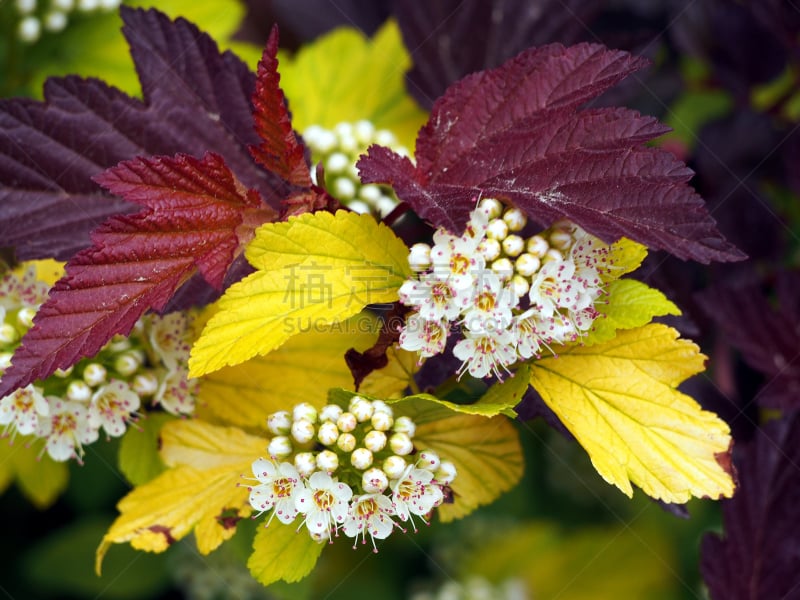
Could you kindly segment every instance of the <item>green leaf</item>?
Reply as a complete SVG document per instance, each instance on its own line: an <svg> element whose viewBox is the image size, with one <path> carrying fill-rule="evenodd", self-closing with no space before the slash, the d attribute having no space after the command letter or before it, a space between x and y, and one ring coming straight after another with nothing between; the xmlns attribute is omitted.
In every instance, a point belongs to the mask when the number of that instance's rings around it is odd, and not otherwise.
<svg viewBox="0 0 800 600"><path fill-rule="evenodd" d="M139 485L151 480L165 470L165 466L159 454L159 439L162 425L176 418L165 413L149 413L146 418L139 421L135 427L129 427L120 443L118 462L120 470L132 484Z"/></svg>
<svg viewBox="0 0 800 600"><path fill-rule="evenodd" d="M280 580L290 583L299 581L309 574L315 566L325 544L314 541L305 529L301 529L275 521L268 527L259 528L254 539L253 552L247 564L253 576L264 585L269 585Z"/></svg>
<svg viewBox="0 0 800 600"><path fill-rule="evenodd" d="M483 407L496 406L500 407L499 412L511 418L516 418L517 414L513 408L520 402L523 396L528 389L530 376L529 368L526 364L522 364L513 375L504 381L496 383L490 387L487 391L473 406L477 405Z"/></svg>
<svg viewBox="0 0 800 600"><path fill-rule="evenodd" d="M209 321L191 351L190 376L197 377L227 366L238 364L258 355L264 355L280 346L305 326L319 327L344 320L358 313L368 304L396 301L398 288L411 273L407 260L408 250L389 228L377 222L370 216L339 210L335 215L327 212L306 213L283 222L264 224L256 230L255 237L246 250L246 257L257 271L229 288L218 304L218 311Z"/></svg>
<svg viewBox="0 0 800 600"><path fill-rule="evenodd" d="M109 554L104 575L100 578L91 570L94 548L108 526L108 520L101 517L87 517L53 532L29 550L23 562L24 575L33 590L47 591L54 597L106 598L116 600L159 597L161 593L170 583L167 561L151 556L141 556L129 548L118 548ZM40 597L31 592L30 597Z"/></svg>
<svg viewBox="0 0 800 600"><path fill-rule="evenodd" d="M670 315L680 315L681 311L659 291L635 280L625 279L609 282L606 287L607 294L605 303L601 302L596 303L595 307L601 315L593 323L589 334L581 340L584 345L590 345L611 340L616 334L617 330L634 328L646 325L656 316Z"/></svg>
<svg viewBox="0 0 800 600"><path fill-rule="evenodd" d="M652 324L642 328L620 331L612 341L590 346L578 346L559 350L559 356L538 360L531 364L531 383L550 407L588 453L595 468L605 480L632 497L632 482L650 496L671 503L685 503L692 497L730 497L734 490L729 457L731 442L729 427L716 415L703 409L691 398L674 388L688 377L703 370L705 358L692 342L678 339L677 331L662 325Z"/></svg>

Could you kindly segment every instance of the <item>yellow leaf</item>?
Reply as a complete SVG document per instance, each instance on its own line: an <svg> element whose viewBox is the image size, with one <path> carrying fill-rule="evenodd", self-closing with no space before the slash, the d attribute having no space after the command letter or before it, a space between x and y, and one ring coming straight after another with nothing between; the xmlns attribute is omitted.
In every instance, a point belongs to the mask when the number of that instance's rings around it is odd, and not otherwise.
<svg viewBox="0 0 800 600"><path fill-rule="evenodd" d="M397 414L410 416L418 426L413 441L417 449L429 449L438 453L442 460L449 460L456 466L457 475L451 486L455 502L442 504L436 511L443 522L448 522L465 516L480 506L490 503L517 484L523 473L523 458L517 430L509 419L501 415L490 418L481 416L457 413L429 399L417 398L395 404Z"/></svg>
<svg viewBox="0 0 800 600"><path fill-rule="evenodd" d="M268 527L259 527L253 543L253 552L248 561L247 565L253 577L265 586L280 580L291 583L302 579L312 571L325 545L312 539L305 528L298 530L294 525L285 525L276 520Z"/></svg>
<svg viewBox="0 0 800 600"><path fill-rule="evenodd" d="M731 442L729 427L714 414L704 410L691 398L674 388L687 377L703 370L704 357L693 342L678 339L677 331L662 325L654 324L637 329L621 331L612 341L587 347L580 346L561 350L559 356L536 361L531 364L531 383L550 407L586 450L600 475L632 497L631 481L652 497L673 503L684 503L692 496L717 498L733 495L734 485L730 474L718 461L716 456L728 452Z"/></svg>
<svg viewBox="0 0 800 600"><path fill-rule="evenodd" d="M208 411L217 418L234 425L264 428L267 416L276 411L289 409L297 403L308 402L318 407L324 405L329 388L352 388L353 380L352 375L344 360L344 354L351 346L363 351L374 343L379 327L378 320L366 312L339 324L319 329L312 328L289 339L283 346L263 357L257 357L236 366L223 368L201 379L199 399L199 416Z"/></svg>
<svg viewBox="0 0 800 600"><path fill-rule="evenodd" d="M632 271L639 267L642 262L647 255L647 249L643 245L626 238L622 238L610 246L610 254L606 257L598 257L599 259L601 268L599 273L602 281L607 282L615 280Z"/></svg>
<svg viewBox="0 0 800 600"><path fill-rule="evenodd" d="M103 557L112 543L130 542L134 548L154 552L162 552L173 542L182 538L194 529L198 548L201 553L208 554L235 533L235 521L250 514L247 486L241 486L241 475L251 475L251 463L265 453L265 439L251 436L235 428L223 428L196 421L180 420L165 424L162 430L162 458L171 468L144 485L135 488L118 503L120 514L104 537L96 555L96 568L99 573Z"/></svg>
<svg viewBox="0 0 800 600"><path fill-rule="evenodd" d="M631 329L648 324L655 316L672 315L678 315L682 312L659 291L635 280L624 279L609 282L606 287L605 301L596 303L595 307L601 315L593 322L589 334L581 340L584 345L589 345L610 340L615 336L617 331L621 329Z"/></svg>
<svg viewBox="0 0 800 600"><path fill-rule="evenodd" d="M417 132L426 121L427 115L406 92L405 73L412 65L396 23L390 19L370 40L359 31L351 28L340 28L302 47L294 57L280 56L281 85L291 105L294 127L301 131L312 124L331 129L340 122L354 122L366 118L377 127L391 130L406 148L413 149Z"/></svg>
<svg viewBox="0 0 800 600"><path fill-rule="evenodd" d="M69 480L69 472L67 463L53 461L48 455L42 456L44 441L30 437L17 437L13 445L6 440L0 440L0 493L15 480L23 495L37 508L42 509L49 507L66 488Z"/></svg>
<svg viewBox="0 0 800 600"><path fill-rule="evenodd" d="M396 346L387 349L388 364L383 368L369 374L362 382L359 391L377 398L388 399L399 398L409 386L415 373L419 370L418 357L417 353L404 350Z"/></svg>
<svg viewBox="0 0 800 600"><path fill-rule="evenodd" d="M258 228L246 252L247 259L259 270L229 288L219 302L219 310L212 316L192 350L189 375L196 377L224 367L241 363L257 355L264 355L280 346L305 326L317 327L343 320L361 311L367 304L396 301L398 287L411 272L407 262L408 250L389 228L377 222L370 216L339 210L335 215L325 212L307 213L280 223L268 223Z"/></svg>

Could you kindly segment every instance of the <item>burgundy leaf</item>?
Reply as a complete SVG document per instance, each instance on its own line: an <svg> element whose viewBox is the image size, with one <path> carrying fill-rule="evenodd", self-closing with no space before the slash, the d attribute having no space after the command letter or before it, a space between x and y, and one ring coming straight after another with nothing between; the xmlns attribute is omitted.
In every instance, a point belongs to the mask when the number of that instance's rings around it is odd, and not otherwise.
<svg viewBox="0 0 800 600"><path fill-rule="evenodd" d="M388 183L416 212L434 224L460 233L479 195L509 199L544 228L559 218L567 218L608 242L626 236L655 249L663 249L683 259L690 258L702 262L739 260L745 256L721 237L701 198L686 183L693 173L670 153L642 144L667 130L653 119L623 108L577 109L646 64L645 60L597 45L581 44L567 48L554 44L523 52L497 69L475 73L454 84L434 106L431 117L417 138L416 165L387 149L373 145L358 164L362 180L367 183Z"/></svg>
<svg viewBox="0 0 800 600"><path fill-rule="evenodd" d="M59 368L67 368L83 357L92 356L116 334L127 335L137 320L149 309L162 310L178 288L198 270L213 287L220 288L229 266L253 233L257 225L276 216L274 211L265 205L257 191L245 188L235 177L219 155L209 153L201 161L184 154L175 157L139 158L121 164L96 177L97 182L110 191L144 207L137 214L112 217L92 233L92 246L76 254L67 264L65 276L55 284L0 381L0 397L39 379L46 378Z"/></svg>
<svg viewBox="0 0 800 600"><path fill-rule="evenodd" d="M372 372L384 368L388 363L387 350L399 341L402 323L404 323L406 314L411 310L407 307L397 302L392 305L390 310L382 315L381 327L378 338L373 346L360 353L354 348L348 349L345 354L345 361L353 376L356 392L365 378Z"/></svg>
<svg viewBox="0 0 800 600"><path fill-rule="evenodd" d="M131 98L99 81L74 77L47 80L44 90L45 102L22 99L0 100L0 242L16 248L18 259L53 257L64 260L89 244L89 232L110 216L134 209L131 205L106 194L90 178L122 161L143 155L171 155L181 152L200 157L208 150L220 154L239 180L257 191L275 207L288 191L281 179L261 169L250 156L247 147L260 141L253 128L250 102L256 79L243 62L229 52L221 53L211 38L183 19L173 22L160 12L121 7L124 29L142 84L144 102Z"/></svg>
<svg viewBox="0 0 800 600"><path fill-rule="evenodd" d="M407 75L409 92L426 108L430 108L436 99L443 94L448 86L470 73L497 66L529 47L553 42L570 43L578 42L601 4L599 0L441 0L430 3L422 3L417 0L397 0L393 9L414 65Z"/></svg>
<svg viewBox="0 0 800 600"><path fill-rule="evenodd" d="M292 185L307 188L311 186L311 178L303 147L298 141L292 126L284 95L279 85L280 77L278 70L277 52L279 40L277 27L274 26L258 66L256 90L253 96L254 111L253 116L257 132L263 141L260 145L251 148L251 153L255 159L268 169Z"/></svg>
<svg viewBox="0 0 800 600"><path fill-rule="evenodd" d="M731 500L723 500L724 537L707 533L701 545L701 570L713 600L758 600L769 599L797 600L800 596L800 475L797 468L800 463L800 413L794 412L780 420L768 423L754 441L742 447L737 456L739 483L736 495Z"/></svg>
<svg viewBox="0 0 800 600"><path fill-rule="evenodd" d="M729 343L738 349L747 363L768 378L756 397L761 406L789 410L800 408L800 272L781 273L776 288L778 302L775 306L758 285L736 286L719 286L705 291L696 298L703 309L716 323Z"/></svg>

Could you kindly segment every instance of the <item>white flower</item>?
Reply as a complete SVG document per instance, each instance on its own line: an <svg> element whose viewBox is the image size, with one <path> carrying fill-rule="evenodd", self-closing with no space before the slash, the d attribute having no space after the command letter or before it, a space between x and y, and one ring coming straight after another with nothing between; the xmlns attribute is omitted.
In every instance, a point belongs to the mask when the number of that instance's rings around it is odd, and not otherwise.
<svg viewBox="0 0 800 600"><path fill-rule="evenodd" d="M481 275L474 298L471 299L471 307L465 313L463 320L464 325L472 332L480 332L508 328L512 320L512 310L518 303L518 299L511 289L503 285L499 277L491 271L484 271Z"/></svg>
<svg viewBox="0 0 800 600"><path fill-rule="evenodd" d="M75 402L65 401L57 397L47 397L49 404L49 416L40 418L36 433L40 437L47 437L45 448L51 459L62 462L74 457L79 460L83 455L82 445L92 443L98 439L98 431L90 422L87 408L82 404Z"/></svg>
<svg viewBox="0 0 800 600"><path fill-rule="evenodd" d="M410 519L416 531L411 515L422 517L424 522L424 517L443 502L444 495L440 487L434 481L434 473L426 469L418 468L410 464L392 487L392 502L396 515L404 522Z"/></svg>
<svg viewBox="0 0 800 600"><path fill-rule="evenodd" d="M198 379L188 379L188 371L184 365L174 370L169 371L161 382L153 400L153 405L160 405L168 412L174 415L188 415L194 412L196 396L198 392Z"/></svg>
<svg viewBox="0 0 800 600"><path fill-rule="evenodd" d="M435 274L426 274L417 279L407 280L400 288L398 292L400 301L406 306L416 308L422 318L433 321L454 320L469 303L471 299L473 291L471 286L457 287L454 282L449 279L441 279Z"/></svg>
<svg viewBox="0 0 800 600"><path fill-rule="evenodd" d="M491 373L502 379L501 368L507 371L507 366L514 363L517 358L515 347L516 341L513 334L508 329L492 331L488 330L478 333L469 331L465 332L465 338L459 341L453 349L453 354L463 362L459 370L459 377L466 369L474 378L482 378L487 376Z"/></svg>
<svg viewBox="0 0 800 600"><path fill-rule="evenodd" d="M400 348L411 351L417 351L421 357L429 357L439 354L445 349L449 326L446 321L433 321L424 319L417 313L412 313L408 318L399 339Z"/></svg>
<svg viewBox="0 0 800 600"><path fill-rule="evenodd" d="M570 260L551 261L544 264L531 282L529 294L532 307L537 308L543 317L552 317L560 308L572 312L577 312L591 306L594 299L587 289L583 281L577 277L575 263Z"/></svg>
<svg viewBox="0 0 800 600"><path fill-rule="evenodd" d="M174 312L163 316L155 315L148 315L148 337L151 348L151 358L155 364L162 362L170 370L174 370L179 366L187 363L190 351L190 345L187 341L188 317L184 312Z"/></svg>
<svg viewBox="0 0 800 600"><path fill-rule="evenodd" d="M347 518L348 504L353 494L351 488L344 483L335 481L326 473L315 471L308 480L308 486L299 491L295 497L295 507L299 513L305 514L305 518L303 522L312 536L326 535L330 541L331 531L335 531Z"/></svg>
<svg viewBox="0 0 800 600"><path fill-rule="evenodd" d="M487 210L479 209L470 212L470 219L462 236L455 236L441 228L436 231L433 237L434 245L431 250L432 271L434 276L441 281L447 281L456 289L471 288L474 284L475 274L485 268L485 261L482 254L478 250L479 244L485 237L489 222Z"/></svg>
<svg viewBox="0 0 800 600"><path fill-rule="evenodd" d="M30 384L25 387L16 390L0 400L0 425L5 425L7 433L9 429L24 435L29 435L35 432L39 421L39 417L47 417L49 413L49 403L42 394L40 390Z"/></svg>
<svg viewBox="0 0 800 600"><path fill-rule="evenodd" d="M100 388L93 394L88 414L90 422L95 429L102 427L109 436L120 437L126 430L126 423L140 406L139 396L124 381L114 380L112 382Z"/></svg>
<svg viewBox="0 0 800 600"><path fill-rule="evenodd" d="M46 283L37 279L35 266L29 265L20 279L14 272L7 272L0 280L0 306L12 310L22 307L37 307L45 301L48 295L49 287Z"/></svg>
<svg viewBox="0 0 800 600"><path fill-rule="evenodd" d="M261 484L250 488L249 502L251 506L261 514L274 508L267 525L271 522L272 518L277 516L278 520L285 524L289 524L294 520L298 513L295 503L296 497L305 487L297 470L291 463L283 462L277 465L271 460L260 458L252 463L252 472Z"/></svg>
<svg viewBox="0 0 800 600"><path fill-rule="evenodd" d="M366 544L366 535L370 536L373 547L373 551L377 553L375 539L386 539L397 525L392 518L394 511L392 504L388 497L381 494L364 494L354 498L350 506L347 517L342 527L342 531L349 537L356 539L353 547L355 549L360 535L362 539L362 543Z"/></svg>

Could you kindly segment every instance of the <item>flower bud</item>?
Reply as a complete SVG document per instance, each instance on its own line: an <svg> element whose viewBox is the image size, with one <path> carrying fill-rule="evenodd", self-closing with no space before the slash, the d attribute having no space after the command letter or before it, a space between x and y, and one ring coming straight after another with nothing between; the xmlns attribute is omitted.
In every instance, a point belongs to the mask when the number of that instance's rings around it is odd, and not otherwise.
<svg viewBox="0 0 800 600"><path fill-rule="evenodd" d="M268 452L271 458L275 459L288 457L292 452L293 448L290 439L286 436L275 436L270 441L268 447Z"/></svg>
<svg viewBox="0 0 800 600"><path fill-rule="evenodd" d="M386 434L382 431L375 430L368 432L364 439L364 446L373 452L378 452L386 446L387 440Z"/></svg>
<svg viewBox="0 0 800 600"><path fill-rule="evenodd" d="M337 441L337 447L341 449L344 452L348 453L353 451L357 442L355 436L349 433L342 433L339 437Z"/></svg>
<svg viewBox="0 0 800 600"><path fill-rule="evenodd" d="M527 252L520 255L515 262L515 270L521 275L525 277L530 277L538 271L541 265L541 262L539 258Z"/></svg>
<svg viewBox="0 0 800 600"><path fill-rule="evenodd" d="M410 439L414 436L416 429L416 425L410 417L406 416L401 416L396 419L394 423L393 430L396 433L403 433L407 434Z"/></svg>
<svg viewBox="0 0 800 600"><path fill-rule="evenodd" d="M409 264L412 270L419 272L425 271L431 267L431 248L428 244L418 243L411 247L408 259Z"/></svg>
<svg viewBox="0 0 800 600"><path fill-rule="evenodd" d="M310 452L303 452L297 454L294 459L294 464L299 474L306 477L310 476L315 471L317 466L314 454Z"/></svg>
<svg viewBox="0 0 800 600"><path fill-rule="evenodd" d="M511 257L515 257L521 254L525 248L525 242L521 237L513 233L505 238L502 243L502 247L505 254Z"/></svg>
<svg viewBox="0 0 800 600"><path fill-rule="evenodd" d="M375 411L372 417L371 423L375 430L383 432L387 431L392 428L393 423L393 419L391 415L384 412L379 412Z"/></svg>
<svg viewBox="0 0 800 600"><path fill-rule="evenodd" d="M23 41L32 43L38 40L41 34L41 22L35 16L27 16L20 21L18 25L17 32L18 37Z"/></svg>
<svg viewBox="0 0 800 600"><path fill-rule="evenodd" d="M74 380L67 386L66 396L68 400L79 402L88 402L92 395L92 390L87 384L87 383L81 380Z"/></svg>
<svg viewBox="0 0 800 600"><path fill-rule="evenodd" d="M449 485L455 478L457 474L456 467L452 462L446 461L442 461L434 476L436 482L442 485Z"/></svg>
<svg viewBox="0 0 800 600"><path fill-rule="evenodd" d="M356 396L351 399L349 407L350 412L355 416L358 422L364 422L369 420L372 416L374 409L371 402L358 396Z"/></svg>
<svg viewBox="0 0 800 600"><path fill-rule="evenodd" d="M481 254L487 262L491 262L499 257L502 251L501 243L497 240L489 238L484 238L478 245L477 252Z"/></svg>
<svg viewBox="0 0 800 600"><path fill-rule="evenodd" d="M22 307L18 312L17 317L17 321L23 328L27 329L31 328L33 324L33 320L36 313L35 309L31 307Z"/></svg>
<svg viewBox="0 0 800 600"><path fill-rule="evenodd" d="M539 257L540 258L546 254L550 247L546 239L540 235L534 235L527 240L527 252L535 257Z"/></svg>
<svg viewBox="0 0 800 600"><path fill-rule="evenodd" d="M413 450L413 444L409 436L405 433L400 432L392 435L389 441L390 449L396 454L401 456L410 454Z"/></svg>
<svg viewBox="0 0 800 600"><path fill-rule="evenodd" d="M300 419L295 421L294 421L291 427L291 436L300 444L305 444L314 439L316 432L314 425L311 421L304 419Z"/></svg>
<svg viewBox="0 0 800 600"><path fill-rule="evenodd" d="M516 273L511 279L509 283L512 293L518 298L523 296L528 292L530 288L530 284L528 279Z"/></svg>
<svg viewBox="0 0 800 600"><path fill-rule="evenodd" d="M0 375L6 369L10 366L12 357L13 357L13 353L9 352L0 352Z"/></svg>
<svg viewBox="0 0 800 600"><path fill-rule="evenodd" d="M338 455L336 453L329 450L323 450L316 456L316 464L319 469L328 473L332 473L338 469L339 463Z"/></svg>
<svg viewBox="0 0 800 600"><path fill-rule="evenodd" d="M393 455L385 459L382 466L384 471L390 479L398 479L402 474L406 468L407 464L405 460L401 456Z"/></svg>
<svg viewBox="0 0 800 600"><path fill-rule="evenodd" d="M362 488L365 493L382 493L388 486L388 479L386 474L381 469L373 467L365 471L362 476Z"/></svg>
<svg viewBox="0 0 800 600"><path fill-rule="evenodd" d="M508 235L508 225L502 219L496 218L489 222L486 234L488 238L489 238L501 241Z"/></svg>
<svg viewBox="0 0 800 600"><path fill-rule="evenodd" d="M0 344L6 345L15 343L20 339L20 335L16 328L9 324L5 323L0 324Z"/></svg>
<svg viewBox="0 0 800 600"><path fill-rule="evenodd" d="M270 432L275 435L284 435L289 432L292 422L288 411L278 411L269 415L267 422L267 427Z"/></svg>
<svg viewBox="0 0 800 600"><path fill-rule="evenodd" d="M326 446L330 446L336 443L339 436L339 432L334 422L326 421L320 425L317 435L319 442Z"/></svg>
<svg viewBox="0 0 800 600"><path fill-rule="evenodd" d="M503 205L497 199L491 198L485 198L480 201L479 208L488 214L489 219L495 219L501 216L503 209Z"/></svg>
<svg viewBox="0 0 800 600"><path fill-rule="evenodd" d="M373 460L373 455L371 451L365 448L357 448L352 453L350 459L352 466L360 470L368 469L372 464Z"/></svg>
<svg viewBox="0 0 800 600"><path fill-rule="evenodd" d="M504 282L509 281L513 275L514 269L513 265L508 258L501 258L494 261L491 265L491 270Z"/></svg>
<svg viewBox="0 0 800 600"><path fill-rule="evenodd" d="M296 405L293 410L292 415L294 422L303 419L315 424L317 417L317 409L309 403L304 402Z"/></svg>
<svg viewBox="0 0 800 600"><path fill-rule="evenodd" d="M520 209L513 207L505 211L502 218L506 223L510 231L517 232L523 229L527 223L527 217Z"/></svg>
<svg viewBox="0 0 800 600"><path fill-rule="evenodd" d="M566 250L573 244L573 237L566 231L557 230L550 233L549 240L550 246L560 250Z"/></svg>
<svg viewBox="0 0 800 600"><path fill-rule="evenodd" d="M339 417L336 422L338 429L342 432L348 433L352 431L356 428L357 424L357 419L352 413L348 412L343 412Z"/></svg>
<svg viewBox="0 0 800 600"><path fill-rule="evenodd" d="M134 374L140 367L141 363L137 354L133 352L126 352L115 357L114 366L114 370L121 375L125 377L128 377Z"/></svg>
<svg viewBox="0 0 800 600"><path fill-rule="evenodd" d="M330 154L325 162L325 170L326 174L335 174L337 175L343 173L347 168L350 162L350 160L348 156L341 152L335 152Z"/></svg>
<svg viewBox="0 0 800 600"><path fill-rule="evenodd" d="M541 259L543 264L554 261L563 261L564 257L560 251L554 248L550 248Z"/></svg>
<svg viewBox="0 0 800 600"><path fill-rule="evenodd" d="M419 453L417 462L417 466L428 470L434 472L438 470L441 464L438 454L430 450L426 450Z"/></svg>
<svg viewBox="0 0 800 600"><path fill-rule="evenodd" d="M339 417L343 412L342 408L337 405L330 404L323 407L319 414L319 418L320 422L330 421L335 424Z"/></svg>
<svg viewBox="0 0 800 600"><path fill-rule="evenodd" d="M393 411L391 407L385 402L381 400L372 400L373 414L383 413L393 418Z"/></svg>
<svg viewBox="0 0 800 600"><path fill-rule="evenodd" d="M148 371L148 372L137 374L133 379L131 383L132 388L139 396L148 396L156 393L159 387L159 382L155 373Z"/></svg>
<svg viewBox="0 0 800 600"><path fill-rule="evenodd" d="M98 363L90 363L85 368L83 374L83 379L89 386L94 387L101 385L106 381L107 371L104 366Z"/></svg>

